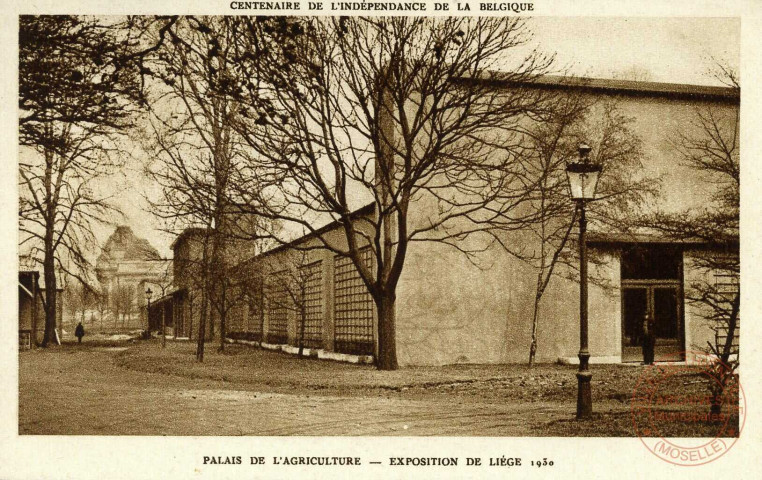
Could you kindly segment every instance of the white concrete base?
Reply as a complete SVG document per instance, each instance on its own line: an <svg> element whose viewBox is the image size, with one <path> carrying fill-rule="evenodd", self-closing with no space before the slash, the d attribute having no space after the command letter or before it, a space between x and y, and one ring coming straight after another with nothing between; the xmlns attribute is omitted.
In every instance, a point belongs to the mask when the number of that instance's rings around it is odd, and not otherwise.
<svg viewBox="0 0 762 480"><path fill-rule="evenodd" d="M353 355L334 352L329 352L322 349L305 348L303 350L303 356L327 360L358 364L374 364L373 356L363 355ZM261 342L242 340L236 340L227 338L225 342L233 344L240 344L258 347L273 351L278 351L297 356L300 348L285 344L270 344Z"/></svg>
<svg viewBox="0 0 762 480"><path fill-rule="evenodd" d="M260 346L260 342L255 341L241 340L237 340L229 338L226 338L226 343L235 344L241 344L251 346Z"/></svg>
<svg viewBox="0 0 762 480"><path fill-rule="evenodd" d="M687 361L683 362L691 365L695 365L699 364L704 365L717 363L719 359L716 355L702 352L691 352L686 356L686 360ZM737 354L732 354L729 358L729 363L737 362Z"/></svg>
<svg viewBox="0 0 762 480"><path fill-rule="evenodd" d="M591 357L589 361L590 364L620 364L626 366L641 366L643 365L642 361L622 362L621 357L617 356L601 356L597 357ZM660 361L656 360L654 364L665 365L692 365L708 363L709 357L706 359L695 357L685 361ZM558 357L558 363L565 365L579 365L579 358L575 356L573 357Z"/></svg>
<svg viewBox="0 0 762 480"><path fill-rule="evenodd" d="M697 365L715 363L718 357L710 354L696 353L692 353L683 361L660 361L656 359L655 363L661 365ZM627 366L643 366L642 361L622 362L621 356L599 356L590 358L590 364L621 364ZM579 365L579 360L577 356L571 357L558 357L558 363L565 365ZM736 360L732 356L731 361Z"/></svg>
<svg viewBox="0 0 762 480"><path fill-rule="evenodd" d="M271 344L263 342L261 342L259 347L266 349L274 351L281 351L284 345L278 344Z"/></svg>
<svg viewBox="0 0 762 480"><path fill-rule="evenodd" d="M621 363L621 356L594 356L589 359L589 364L616 364ZM558 363L565 365L579 365L579 358L576 356L572 357L558 357Z"/></svg>
<svg viewBox="0 0 762 480"><path fill-rule="evenodd" d="M319 357L319 349L314 349L305 347L303 350L303 356L311 357ZM300 348L289 345L282 345L282 351L291 354L298 355Z"/></svg>
<svg viewBox="0 0 762 480"><path fill-rule="evenodd" d="M359 364L373 364L373 357L366 355L356 355L346 354L334 352L329 352L321 350L318 350L318 359L324 359L345 362Z"/></svg>
<svg viewBox="0 0 762 480"><path fill-rule="evenodd" d="M666 366L671 366L690 365L685 362L667 362L655 361L653 365ZM621 365L631 367L641 367L646 366L642 361L640 362L622 362Z"/></svg>

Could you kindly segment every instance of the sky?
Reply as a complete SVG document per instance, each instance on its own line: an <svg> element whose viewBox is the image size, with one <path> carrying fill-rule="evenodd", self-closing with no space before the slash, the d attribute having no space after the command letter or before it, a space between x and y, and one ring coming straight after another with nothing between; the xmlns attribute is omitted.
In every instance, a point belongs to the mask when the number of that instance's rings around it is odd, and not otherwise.
<svg viewBox="0 0 762 480"><path fill-rule="evenodd" d="M649 72L652 81L676 83L707 84L718 84L705 73L712 65L712 58L725 62L737 68L740 62L740 20L736 18L634 17L536 17L530 21L537 43L547 50L556 52L559 65L569 65L573 73L595 77L610 78L614 74L635 68Z"/></svg>
<svg viewBox="0 0 762 480"><path fill-rule="evenodd" d="M688 18L678 17L660 18L638 17L538 17L529 20L536 44L546 52L555 52L557 64L566 68L571 74L602 78L610 78L629 71L637 71L649 81L700 84L719 84L707 74L715 59L737 68L740 63L740 20L731 18ZM147 207L143 197L144 192L154 187L141 176L139 160L120 179L116 203L121 206L126 218L118 223L129 224L138 236L146 238L164 256L171 256L170 244L174 238L160 231L160 222L146 214ZM97 232L103 243L115 227L107 227Z"/></svg>

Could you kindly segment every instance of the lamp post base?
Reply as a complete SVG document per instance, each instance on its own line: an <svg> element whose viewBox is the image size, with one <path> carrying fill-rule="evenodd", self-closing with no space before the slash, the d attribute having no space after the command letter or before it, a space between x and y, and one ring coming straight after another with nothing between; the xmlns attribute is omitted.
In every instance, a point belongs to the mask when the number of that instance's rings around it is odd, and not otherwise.
<svg viewBox="0 0 762 480"><path fill-rule="evenodd" d="M581 420L590 419L592 416L592 406L591 383L592 373L588 371L581 371L576 374L578 381L578 389L577 404L576 419Z"/></svg>

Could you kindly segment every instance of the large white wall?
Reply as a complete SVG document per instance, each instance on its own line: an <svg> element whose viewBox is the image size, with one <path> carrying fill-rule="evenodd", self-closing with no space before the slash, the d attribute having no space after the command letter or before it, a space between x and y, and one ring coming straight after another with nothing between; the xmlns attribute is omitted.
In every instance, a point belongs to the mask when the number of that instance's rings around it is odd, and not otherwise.
<svg viewBox="0 0 762 480"><path fill-rule="evenodd" d="M528 359L536 275L533 268L495 246L480 256L482 268L475 266L461 252L442 244L420 242L412 244L398 290L397 318L399 359L401 364L430 364L524 362ZM730 103L643 96L614 96L622 113L633 118L630 128L643 141L643 176L660 178L661 194L638 213L660 210L677 212L704 205L713 192L713 184L685 163L675 147L678 131L688 134L700 133L693 125L697 114L711 108L716 115L728 122L732 121L737 105ZM590 349L594 361L618 361L621 356L621 307L619 251L614 247L610 250L588 249L602 261L601 267L591 267L591 275L603 280L607 287L593 281L589 291ZM579 346L579 283L562 278L565 270L561 267L543 297L539 322L537 361L553 362L562 357L576 357ZM699 326L696 315L686 310L686 331L691 343L706 341L706 329ZM423 202L414 208L413 221L426 217L426 209L435 208L431 202ZM608 231L589 218L591 233ZM688 255L685 265L687 283L692 272ZM523 242L522 235L517 235L512 241Z"/></svg>

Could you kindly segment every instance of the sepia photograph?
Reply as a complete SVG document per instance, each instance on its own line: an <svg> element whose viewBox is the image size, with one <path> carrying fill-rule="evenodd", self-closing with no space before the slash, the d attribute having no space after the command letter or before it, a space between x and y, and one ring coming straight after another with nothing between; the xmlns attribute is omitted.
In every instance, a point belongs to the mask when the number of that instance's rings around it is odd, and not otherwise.
<svg viewBox="0 0 762 480"><path fill-rule="evenodd" d="M262 16L254 2L232 2L228 15L158 15L21 14L14 18L18 28L16 112L17 162L18 392L17 440L145 436L196 437L381 437L626 439L632 451L660 468L718 463L744 439L747 376L740 376L741 298L741 257L741 18L718 16L528 16L531 2L506 7L469 2L437 4L440 16L426 16L400 3L391 11L350 3ZM256 476L259 463L291 476L298 464L311 479L324 467L394 469L454 468L480 476L524 468L554 469L553 455L507 457L507 449L471 456L451 448L429 456L398 448L393 456L336 448L333 455L308 455L282 449L261 457L220 446L197 457L196 472L211 465L246 465L233 475Z"/></svg>

